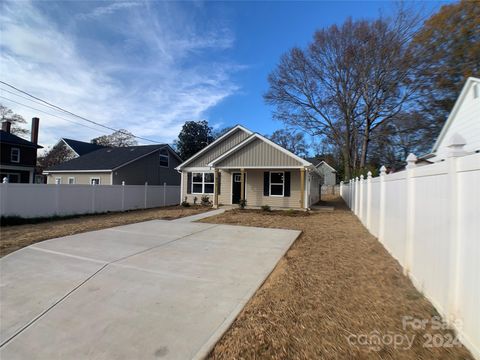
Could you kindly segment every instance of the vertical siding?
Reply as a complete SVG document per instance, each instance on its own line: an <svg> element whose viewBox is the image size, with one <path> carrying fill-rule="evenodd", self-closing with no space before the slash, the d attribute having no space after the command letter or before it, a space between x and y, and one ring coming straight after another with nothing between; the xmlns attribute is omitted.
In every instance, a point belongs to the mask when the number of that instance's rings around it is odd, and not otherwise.
<svg viewBox="0 0 480 360"><path fill-rule="evenodd" d="M302 166L300 162L269 144L259 139L255 139L244 147L217 164L218 167L256 167L263 166L267 167L272 166Z"/></svg>
<svg viewBox="0 0 480 360"><path fill-rule="evenodd" d="M287 169L284 171L291 171L291 190L290 197L272 197L263 195L264 179L264 170L250 170L246 171L247 175L246 194L247 206L256 206L269 205L273 207L292 208L300 208L300 171L298 170Z"/></svg>
<svg viewBox="0 0 480 360"><path fill-rule="evenodd" d="M189 167L201 167L206 166L210 162L232 148L237 145L244 140L249 136L247 133L240 129L236 131L206 152L199 157L188 164Z"/></svg>

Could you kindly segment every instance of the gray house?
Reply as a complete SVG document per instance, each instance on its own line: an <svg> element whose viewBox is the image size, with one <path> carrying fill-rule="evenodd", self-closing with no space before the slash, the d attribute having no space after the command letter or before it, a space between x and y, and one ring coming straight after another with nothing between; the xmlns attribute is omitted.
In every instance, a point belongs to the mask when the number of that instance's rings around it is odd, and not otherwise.
<svg viewBox="0 0 480 360"><path fill-rule="evenodd" d="M49 168L43 172L47 177L47 184L85 184L108 185L120 185L123 181L127 185L143 185L147 183L151 185L180 185L180 175L175 169L182 161L172 148L166 144L155 145L137 146L110 148L102 148L92 151L68 161Z"/></svg>
<svg viewBox="0 0 480 360"><path fill-rule="evenodd" d="M256 207L264 205L281 208L306 209L319 200L320 174L313 164L288 151L270 140L241 126L237 125L215 141L177 167L182 174L181 197L191 203L196 197L199 202L202 196L208 196L215 206L237 204L243 200L247 201L247 206Z"/></svg>

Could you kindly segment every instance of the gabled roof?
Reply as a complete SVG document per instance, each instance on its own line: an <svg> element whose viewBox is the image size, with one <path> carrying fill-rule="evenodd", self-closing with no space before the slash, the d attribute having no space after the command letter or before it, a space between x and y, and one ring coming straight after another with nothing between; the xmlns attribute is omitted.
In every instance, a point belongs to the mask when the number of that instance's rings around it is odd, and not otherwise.
<svg viewBox="0 0 480 360"><path fill-rule="evenodd" d="M73 151L79 156L81 156L93 151L106 147L101 145L81 141L65 138L61 138L60 142L61 141L62 141Z"/></svg>
<svg viewBox="0 0 480 360"><path fill-rule="evenodd" d="M316 165L317 168L323 165L327 166L328 167L334 172L336 172L336 170L325 161L322 161Z"/></svg>
<svg viewBox="0 0 480 360"><path fill-rule="evenodd" d="M454 120L454 119L462 104L464 100L466 95L473 84L477 84L477 86L480 86L480 79L473 77L469 77L464 85L460 94L455 103L453 108L448 117L430 153L436 153L440 145L447 133ZM428 157L423 157L426 158Z"/></svg>
<svg viewBox="0 0 480 360"><path fill-rule="evenodd" d="M276 149L293 158L299 162L304 166L312 166L312 164L304 159L296 155L270 140L261 135L257 133L253 133L243 141L215 159L210 162L207 166L213 166L220 161L225 159L231 155L244 147L251 142L256 139L260 139L260 140L265 142Z"/></svg>
<svg viewBox="0 0 480 360"><path fill-rule="evenodd" d="M239 129L245 132L251 136L252 132L244 127L240 125L236 125L231 129L201 150L188 159L186 160L182 163L175 169L180 170L186 165L203 154L207 151L215 146L223 140Z"/></svg>
<svg viewBox="0 0 480 360"><path fill-rule="evenodd" d="M84 155L66 162L57 165L45 170L46 173L50 172L89 171L95 170L100 171L111 171L119 168L125 165L157 151L163 148L167 148L177 157L179 156L166 144L159 144L157 145L151 145L109 148L102 148L98 150L90 152Z"/></svg>
<svg viewBox="0 0 480 360"><path fill-rule="evenodd" d="M21 146L34 148L38 149L43 147L30 141L26 140L15 135L2 130L0 130L0 143L4 143L8 144Z"/></svg>

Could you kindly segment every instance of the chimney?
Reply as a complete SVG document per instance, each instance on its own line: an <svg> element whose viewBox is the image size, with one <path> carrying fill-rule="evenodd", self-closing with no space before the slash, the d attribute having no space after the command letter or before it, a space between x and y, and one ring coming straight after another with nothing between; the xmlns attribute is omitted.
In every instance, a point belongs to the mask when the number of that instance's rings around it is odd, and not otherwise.
<svg viewBox="0 0 480 360"><path fill-rule="evenodd" d="M31 142L35 144L38 144L38 140L39 122L39 118L37 117L33 117L35 118L32 118L31 137Z"/></svg>
<svg viewBox="0 0 480 360"><path fill-rule="evenodd" d="M8 133L12 132L11 131L11 122L7 120L6 120L2 122L2 131L4 131Z"/></svg>

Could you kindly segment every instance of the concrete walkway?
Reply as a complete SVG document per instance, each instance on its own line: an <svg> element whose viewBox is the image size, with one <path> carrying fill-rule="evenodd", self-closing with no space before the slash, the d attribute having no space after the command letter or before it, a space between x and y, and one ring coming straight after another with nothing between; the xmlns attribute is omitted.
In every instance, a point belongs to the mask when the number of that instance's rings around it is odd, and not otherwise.
<svg viewBox="0 0 480 360"><path fill-rule="evenodd" d="M172 221L156 220L74 235L41 242L15 252L0 259L0 347L0 358L5 359L164 359L195 359L204 357L228 327L300 233L299 231L194 223L185 219Z"/></svg>

